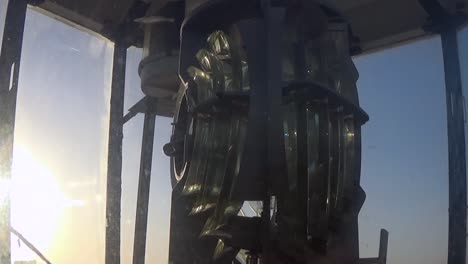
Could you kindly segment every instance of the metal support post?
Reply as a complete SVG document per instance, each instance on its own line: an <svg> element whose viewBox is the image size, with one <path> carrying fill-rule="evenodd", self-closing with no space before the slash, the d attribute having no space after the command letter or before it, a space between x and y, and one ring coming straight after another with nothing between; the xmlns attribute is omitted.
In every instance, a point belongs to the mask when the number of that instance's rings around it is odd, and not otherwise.
<svg viewBox="0 0 468 264"><path fill-rule="evenodd" d="M146 236L147 232L147 224L149 201L150 184L151 176L152 163L156 113L155 108L156 104L155 99L146 99L146 109L144 119L140 164L138 190L136 216L134 242L133 257L133 264L144 264L145 262Z"/></svg>
<svg viewBox="0 0 468 264"><path fill-rule="evenodd" d="M386 264L387 262L388 239L389 234L387 230L382 229L380 233L379 255L377 258L365 258L359 259L358 263L361 264Z"/></svg>
<svg viewBox="0 0 468 264"><path fill-rule="evenodd" d="M266 59L264 64L266 73L267 109L267 121L266 125L267 133L267 177L266 182L268 187L267 196L263 203L262 219L264 223L263 248L262 262L267 263L280 263L274 256L274 248L271 242L273 240L271 226L271 208L276 206L270 202L273 195L282 201L283 195L281 186L285 186L286 174L284 135L282 116L280 105L282 104L281 61L279 54L281 54L281 42L283 31L283 26L286 13L285 6L274 6L273 1L267 0L264 2L266 42Z"/></svg>
<svg viewBox="0 0 468 264"><path fill-rule="evenodd" d="M110 106L109 141L108 150L107 192L106 203L106 237L105 264L120 264L120 244L121 204L121 186L122 180L121 176L122 168L122 152L123 130L124 97L125 85L125 79L127 44L121 40L116 40L114 47L114 52L112 78Z"/></svg>
<svg viewBox="0 0 468 264"><path fill-rule="evenodd" d="M458 50L457 29L453 26L449 26L443 30L441 34L444 62L447 110L448 136L449 172L449 219L448 264L465 264L466 258L466 237L467 231L466 224L467 202L466 169L466 159L464 121L464 105L462 92L461 75Z"/></svg>
<svg viewBox="0 0 468 264"><path fill-rule="evenodd" d="M7 10L0 56L0 157L0 186L5 186L7 191L10 184L14 137L15 118L18 83L22 46L23 37L27 6L27 0L13 0L8 2ZM0 195L0 264L11 264L10 218L10 200L9 193L5 193L3 197Z"/></svg>

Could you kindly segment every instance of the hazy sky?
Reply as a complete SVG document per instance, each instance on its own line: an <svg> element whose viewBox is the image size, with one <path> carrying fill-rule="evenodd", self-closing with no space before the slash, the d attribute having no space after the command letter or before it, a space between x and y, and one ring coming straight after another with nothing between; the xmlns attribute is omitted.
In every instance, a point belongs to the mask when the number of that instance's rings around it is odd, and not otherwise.
<svg viewBox="0 0 468 264"><path fill-rule="evenodd" d="M111 43L75 29L30 10L27 18L19 87L15 145L15 168L29 167L29 170L18 170L17 178L23 177L23 182L33 182L28 172L54 186L55 196L43 192L39 179L29 188L30 204L18 203L26 208L13 208L17 229L37 244L54 263L103 263L104 255L105 168L108 116L109 86L113 47ZM363 130L362 184L367 194L367 199L360 216L361 252L363 256L377 256L379 229L386 228L390 233L388 264L446 264L447 252L448 180L446 116L442 57L440 39L436 37L429 39L356 58L355 62L360 72L359 88L361 104L372 118ZM170 119L157 118L148 229L147 263L167 263L170 195L169 162L160 149L170 138ZM138 174L143 117L139 115L126 125L124 131L123 197L122 214L122 264L131 263ZM131 48L128 54L125 107L129 108L143 96L140 90L137 68L141 55L141 50ZM468 83L468 31L461 36L462 58L465 82ZM0 28L2 30L6 0L0 0ZM24 251L24 244L19 250L14 242L17 257L32 255ZM65 202L49 204L47 198L59 197ZM49 239L40 239L48 233Z"/></svg>

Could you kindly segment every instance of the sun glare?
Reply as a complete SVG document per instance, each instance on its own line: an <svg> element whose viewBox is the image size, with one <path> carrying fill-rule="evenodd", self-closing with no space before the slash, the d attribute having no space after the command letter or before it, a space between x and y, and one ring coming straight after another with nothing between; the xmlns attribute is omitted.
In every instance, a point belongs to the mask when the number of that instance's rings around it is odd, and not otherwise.
<svg viewBox="0 0 468 264"><path fill-rule="evenodd" d="M10 193L11 201L11 225L32 243L35 247L46 253L52 239L57 220L61 212L65 207L72 206L83 206L83 202L70 199L61 192L60 187L51 172L31 156L24 147L19 146L15 146L14 151L12 171L12 178L10 182L4 185L0 183L0 186L5 186L0 191L0 199L5 198L6 191ZM29 260L37 258L25 245L19 242L16 244L17 238L12 235L12 260Z"/></svg>

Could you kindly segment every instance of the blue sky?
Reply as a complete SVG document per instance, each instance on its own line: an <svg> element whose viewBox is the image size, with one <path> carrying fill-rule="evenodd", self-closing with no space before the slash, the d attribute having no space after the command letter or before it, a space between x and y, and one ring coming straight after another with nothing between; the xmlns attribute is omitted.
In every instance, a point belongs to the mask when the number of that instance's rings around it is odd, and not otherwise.
<svg viewBox="0 0 468 264"><path fill-rule="evenodd" d="M436 37L431 39L356 58L355 62L360 72L359 89L362 107L368 112L371 118L370 122L363 127L362 185L367 193L367 200L360 215L361 241L362 253L368 254L367 246L375 256L378 251L378 230L383 227L390 232L389 249L389 263L446 263L447 247L447 213L448 209L447 148L446 116L442 58L440 38Z"/></svg>
<svg viewBox="0 0 468 264"><path fill-rule="evenodd" d="M360 216L361 256L377 256L379 229L384 227L390 232L389 253L389 264L411 263L438 264L446 263L447 247L448 179L446 113L442 58L440 38L433 38L354 58L360 74L359 87L361 104L372 119L363 127L362 185L368 196ZM32 158L50 171L63 193L73 199L83 201L85 206L64 208L57 217L55 231L49 247L43 249L54 263L103 263L104 241L105 167L110 73L113 47L106 41L63 24L30 10L27 19L19 88L16 131L16 144L27 151ZM160 149L170 138L170 119L158 117L156 125L155 146L151 191L147 254L148 263L163 263L167 261L170 199L169 162ZM131 263L138 171L143 120L141 116L137 116L124 127L123 199L122 212L122 263ZM129 108L143 96L140 90L137 66L141 57L141 50L130 48L128 55L125 108ZM468 30L460 35L460 42L464 81L468 84ZM3 28L5 0L0 0L0 29ZM26 233L29 227L16 227ZM48 216L34 215L39 218Z"/></svg>

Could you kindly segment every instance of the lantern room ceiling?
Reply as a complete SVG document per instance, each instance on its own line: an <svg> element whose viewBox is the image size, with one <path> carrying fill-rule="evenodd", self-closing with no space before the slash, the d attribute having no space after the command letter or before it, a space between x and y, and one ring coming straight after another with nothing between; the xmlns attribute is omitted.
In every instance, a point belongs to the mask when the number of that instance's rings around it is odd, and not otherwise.
<svg viewBox="0 0 468 264"><path fill-rule="evenodd" d="M426 1L424 0L334 0L333 3L347 18L351 22L354 34L359 38L363 52L384 48L401 43L431 35L423 30L429 16L420 3ZM135 0L46 0L36 8L62 21L87 30L107 37L109 31L115 29L124 20ZM451 14L459 13L467 14L468 0L439 0L440 4ZM161 7L171 0L145 0L148 2L152 2L153 6ZM202 2L207 0L191 0L195 2ZM437 0L425 0L429 3Z"/></svg>

